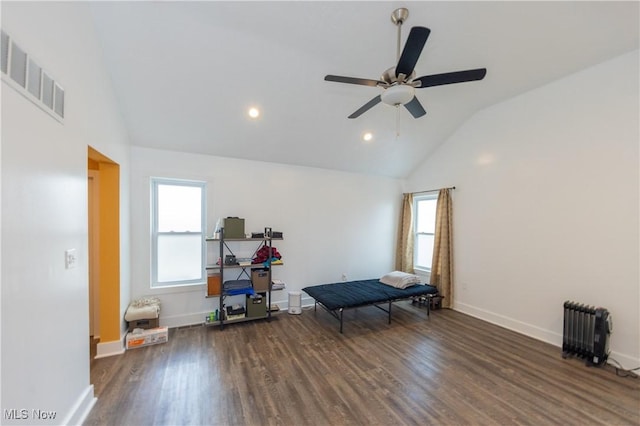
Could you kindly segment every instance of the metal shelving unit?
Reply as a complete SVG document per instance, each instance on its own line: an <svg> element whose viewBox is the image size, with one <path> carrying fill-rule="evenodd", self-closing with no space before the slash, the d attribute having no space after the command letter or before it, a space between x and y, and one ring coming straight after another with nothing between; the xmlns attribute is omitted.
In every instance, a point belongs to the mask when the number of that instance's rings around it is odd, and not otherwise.
<svg viewBox="0 0 640 426"><path fill-rule="evenodd" d="M225 324L229 324L262 319L271 319L272 267L280 265L283 263L272 263L273 253L273 241L282 240L282 238L272 238L272 228L264 227L264 237L260 238L224 238L224 228L220 228L220 238L206 238L206 242L219 242L219 264L206 266L206 270L218 270L220 274L221 286L221 293L219 296L219 317L217 321L206 323L208 325L220 325L222 329ZM251 294L247 289L247 293L230 292L229 288L225 288L225 271L236 270L238 274L235 280L239 280L243 275L251 282L251 269L267 269L268 288L266 302L266 315L262 316L238 318L239 319L225 319L226 315L226 307L225 300L227 297ZM230 242L253 242L258 244L252 256L252 259L263 246L267 246L269 255L266 262L254 264L225 265L225 255L228 254L234 255L233 250L226 244ZM249 310L245 304L245 313ZM251 289L253 289L253 283L251 283Z"/></svg>

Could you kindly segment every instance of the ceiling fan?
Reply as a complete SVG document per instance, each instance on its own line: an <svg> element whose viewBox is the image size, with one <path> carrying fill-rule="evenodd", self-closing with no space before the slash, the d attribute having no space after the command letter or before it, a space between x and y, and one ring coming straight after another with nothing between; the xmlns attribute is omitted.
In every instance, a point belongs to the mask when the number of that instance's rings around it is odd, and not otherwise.
<svg viewBox="0 0 640 426"><path fill-rule="evenodd" d="M423 116L427 113L415 95L415 89L472 81L481 80L486 76L486 69L482 68L431 75L415 78L415 72L414 68L430 33L430 29L418 26L411 29L403 50L400 54L401 26L408 17L408 8L399 8L392 13L391 20L397 27L397 65L386 70L378 80L331 75L326 75L324 80L328 81L384 88L383 92L369 101L349 116L348 118L353 119L358 117L380 102L394 106L404 105L415 119Z"/></svg>

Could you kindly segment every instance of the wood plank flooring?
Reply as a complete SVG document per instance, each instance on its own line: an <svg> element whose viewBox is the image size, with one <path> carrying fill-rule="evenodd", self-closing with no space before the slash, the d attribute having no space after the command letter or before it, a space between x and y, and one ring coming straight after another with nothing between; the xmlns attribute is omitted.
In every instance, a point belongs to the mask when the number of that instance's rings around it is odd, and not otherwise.
<svg viewBox="0 0 640 426"><path fill-rule="evenodd" d="M387 325L387 315L373 306L345 311L344 335L338 332L339 322L322 310L305 309L302 315L277 314L270 322L259 321L228 326L224 328L197 326L170 330L169 343L126 351L124 355L96 360L92 365L91 378L98 400L85 425L487 425L640 425L640 380L615 376L615 369L588 367L579 359L561 359L561 349L451 310L436 310L427 318L425 308L406 302L395 303L392 323Z"/></svg>

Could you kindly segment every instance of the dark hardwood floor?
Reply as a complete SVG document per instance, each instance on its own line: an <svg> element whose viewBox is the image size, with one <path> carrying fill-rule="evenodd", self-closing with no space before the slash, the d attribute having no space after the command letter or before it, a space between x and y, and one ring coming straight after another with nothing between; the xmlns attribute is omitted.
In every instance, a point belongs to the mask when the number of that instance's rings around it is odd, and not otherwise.
<svg viewBox="0 0 640 426"><path fill-rule="evenodd" d="M427 318L425 308L406 302L395 303L392 324L387 324L387 315L373 307L345 311L344 335L338 332L339 322L322 310L305 309L302 315L277 314L270 322L260 321L232 325L224 328L199 326L171 329L168 343L126 351L124 355L96 360L92 365L91 378L98 400L85 425L424 425L512 425L640 425L640 379L618 377L612 367L594 368L577 359L563 359L559 348L450 310L436 310Z"/></svg>

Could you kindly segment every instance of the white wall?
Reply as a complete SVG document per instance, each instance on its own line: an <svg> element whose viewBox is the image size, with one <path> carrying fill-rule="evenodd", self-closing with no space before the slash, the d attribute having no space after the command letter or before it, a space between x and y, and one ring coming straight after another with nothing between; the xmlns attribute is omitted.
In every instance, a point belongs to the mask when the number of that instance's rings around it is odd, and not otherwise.
<svg viewBox="0 0 640 426"><path fill-rule="evenodd" d="M244 217L246 232L262 232L265 226L284 233L284 240L273 243L283 256L284 266L273 268L274 277L285 281L288 290L273 293L274 302L286 307L287 291L300 289L308 285L340 281L344 272L349 280L377 277L393 269L397 215L401 200L401 180L310 168L132 147L132 208L132 250L135 260L132 265L132 298L156 293L162 301L161 324L173 326L202 322L206 313L217 307L217 299L205 299L204 285L159 291L150 291L149 184L151 176L205 180L208 185L208 235L212 232L218 218L232 216ZM218 255L218 243L209 243L212 252L208 262L214 263ZM251 247L245 256L250 256L255 247Z"/></svg>
<svg viewBox="0 0 640 426"><path fill-rule="evenodd" d="M591 68L484 110L473 117L464 125L407 180L407 191L454 185L455 271L454 308L558 345L562 342L562 303L567 300L607 307L613 316L612 357L629 367L636 367L640 361L639 272L639 120L638 55L636 51Z"/></svg>
<svg viewBox="0 0 640 426"><path fill-rule="evenodd" d="M2 86L2 363L2 424L78 423L95 399L89 377L88 283L87 252L87 146L91 145L121 165L123 243L122 280L124 297L129 297L128 222L128 161L129 151L126 134L112 94L109 80L106 76L85 3L56 3L2 2L2 28L65 88L65 116L64 125L53 119L3 81ZM76 248L80 264L74 269L65 269L64 251L71 248ZM56 418L48 422L32 418L32 408L56 412ZM28 419L10 421L4 417L5 410L27 409Z"/></svg>

